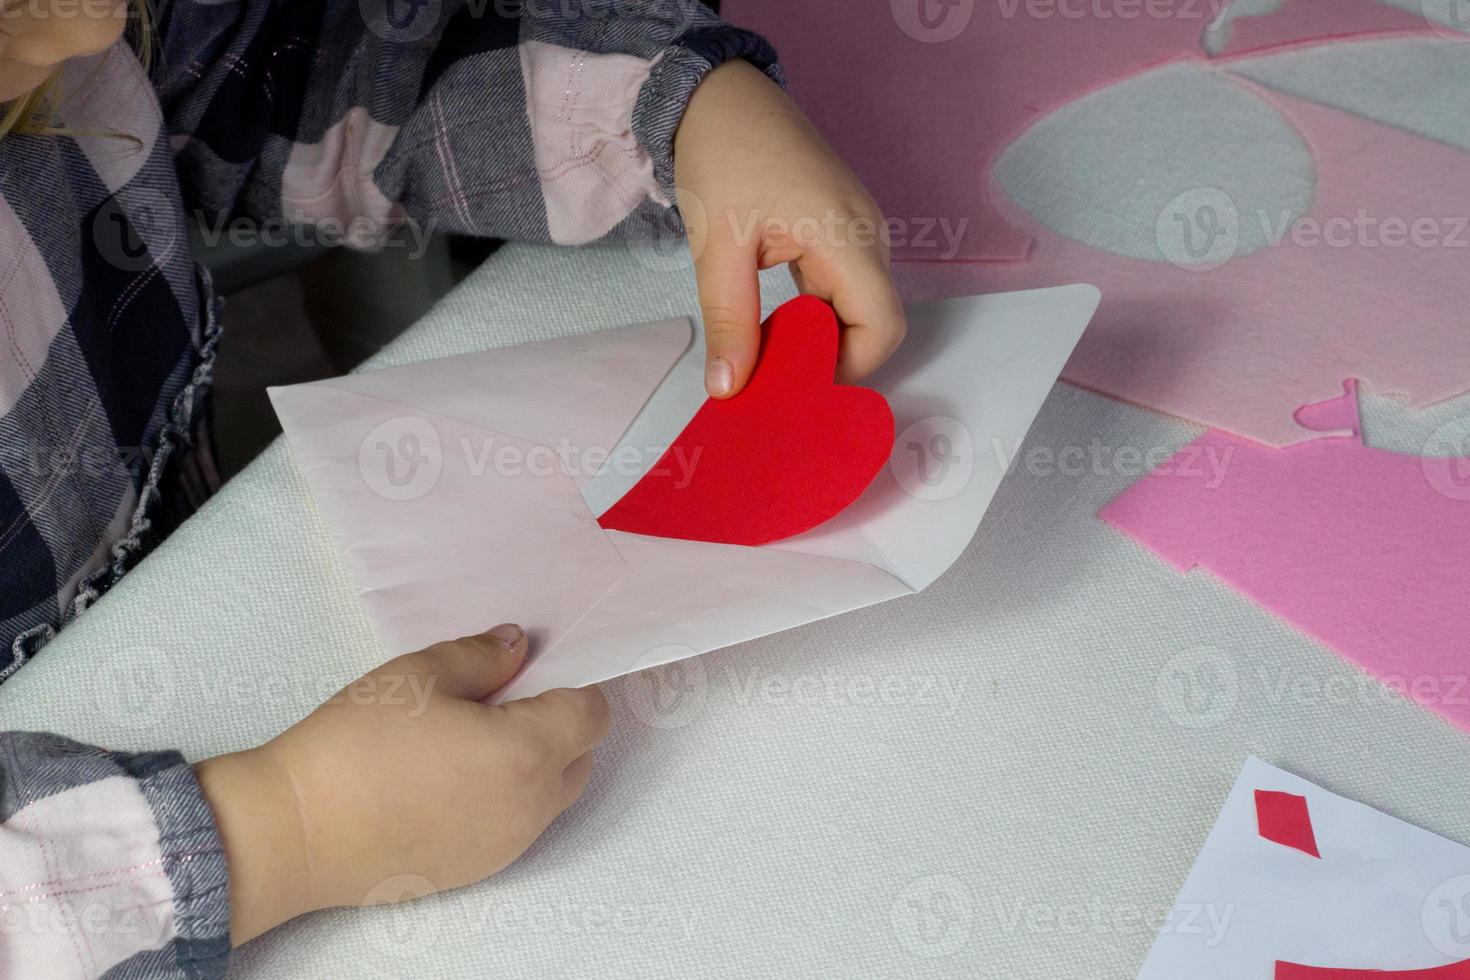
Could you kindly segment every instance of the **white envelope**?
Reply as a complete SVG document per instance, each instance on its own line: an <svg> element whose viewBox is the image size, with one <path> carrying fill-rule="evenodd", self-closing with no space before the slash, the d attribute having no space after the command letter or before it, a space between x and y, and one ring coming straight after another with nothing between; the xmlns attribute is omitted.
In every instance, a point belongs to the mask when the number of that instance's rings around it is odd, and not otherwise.
<svg viewBox="0 0 1470 980"><path fill-rule="evenodd" d="M1327 979L1323 971L1341 970L1361 979L1402 977L1418 980L1453 980L1470 974L1470 848L1335 794L1255 758L1248 759L1139 974L1139 980ZM1302 810L1317 855L1283 844L1264 831L1256 791L1300 798Z"/></svg>
<svg viewBox="0 0 1470 980"><path fill-rule="evenodd" d="M870 381L892 404L899 434L890 464L851 508L811 533L759 548L655 538L601 529L595 520L658 459L703 401L703 351L687 319L637 325L269 390L292 451L384 648L392 656L504 622L520 622L532 636L533 659L498 699L530 696L551 688L588 685L923 590L964 551L1029 427L1100 301L1094 286L1074 285L1036 291L948 300L909 307L910 335L899 353Z"/></svg>

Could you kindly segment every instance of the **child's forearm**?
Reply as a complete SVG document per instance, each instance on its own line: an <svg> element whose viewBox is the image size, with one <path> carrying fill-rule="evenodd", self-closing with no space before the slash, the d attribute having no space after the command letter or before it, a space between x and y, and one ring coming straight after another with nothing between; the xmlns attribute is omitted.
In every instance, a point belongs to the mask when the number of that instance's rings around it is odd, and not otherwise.
<svg viewBox="0 0 1470 980"><path fill-rule="evenodd" d="M229 872L230 938L232 947L240 945L298 915L312 910L312 870L303 840L296 797L288 777L267 753L259 749L208 759L194 767L202 790L214 813Z"/></svg>

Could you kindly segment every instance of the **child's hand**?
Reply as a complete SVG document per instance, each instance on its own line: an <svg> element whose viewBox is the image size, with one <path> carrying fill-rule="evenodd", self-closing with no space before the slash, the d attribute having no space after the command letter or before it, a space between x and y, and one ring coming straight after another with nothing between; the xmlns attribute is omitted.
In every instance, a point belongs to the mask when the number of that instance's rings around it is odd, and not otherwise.
<svg viewBox="0 0 1470 980"><path fill-rule="evenodd" d="M889 249L883 234L883 215L855 177L779 87L746 61L732 61L710 72L695 91L675 138L676 182L695 260L708 346L706 384L711 396L728 397L744 386L758 357L760 333L759 270L787 261L800 290L831 302L844 326L837 379L850 383L868 375L892 354L906 333L905 314L889 273Z"/></svg>
<svg viewBox="0 0 1470 980"><path fill-rule="evenodd" d="M334 906L362 904L378 886L399 875L414 876L410 893L459 887L490 876L513 862L584 789L592 763L591 749L607 733L609 706L597 688L555 691L494 707L480 702L512 678L526 654L526 638L518 627L502 626L482 635L443 643L393 660L355 682L300 723L258 749L208 760L197 766L200 782L216 816L230 867L231 938L236 946L301 913Z"/></svg>

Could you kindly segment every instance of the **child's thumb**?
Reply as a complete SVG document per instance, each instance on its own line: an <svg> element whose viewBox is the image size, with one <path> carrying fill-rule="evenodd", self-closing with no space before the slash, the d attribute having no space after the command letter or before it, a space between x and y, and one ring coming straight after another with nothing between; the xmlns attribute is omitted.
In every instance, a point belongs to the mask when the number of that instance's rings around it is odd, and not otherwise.
<svg viewBox="0 0 1470 980"><path fill-rule="evenodd" d="M524 661L528 646L526 634L517 624L502 624L483 633L439 643L386 664L375 673L412 673L433 684L435 691L456 698L479 701L491 695L513 678Z"/></svg>

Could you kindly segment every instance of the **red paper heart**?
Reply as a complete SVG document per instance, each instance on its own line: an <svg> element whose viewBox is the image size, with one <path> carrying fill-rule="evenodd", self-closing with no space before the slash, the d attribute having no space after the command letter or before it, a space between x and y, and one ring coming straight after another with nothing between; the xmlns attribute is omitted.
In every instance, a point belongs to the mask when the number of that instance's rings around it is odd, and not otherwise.
<svg viewBox="0 0 1470 980"><path fill-rule="evenodd" d="M598 519L602 527L654 536L753 546L780 540L809 530L837 515L863 493L890 457L896 425L884 396L870 389L834 384L840 328L833 310L819 299L803 296L784 304L764 324L761 356L752 378L741 392L728 400L708 399L650 472Z"/></svg>

